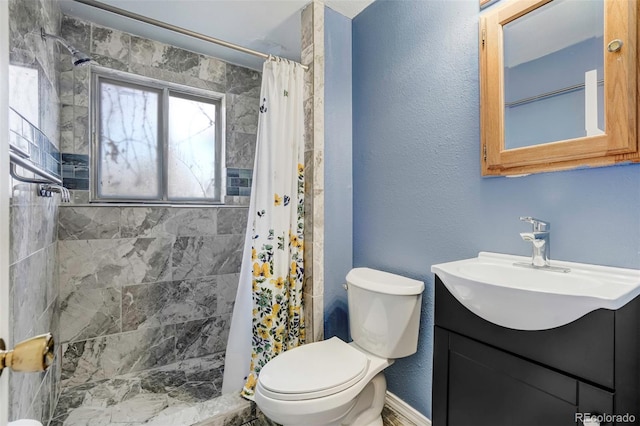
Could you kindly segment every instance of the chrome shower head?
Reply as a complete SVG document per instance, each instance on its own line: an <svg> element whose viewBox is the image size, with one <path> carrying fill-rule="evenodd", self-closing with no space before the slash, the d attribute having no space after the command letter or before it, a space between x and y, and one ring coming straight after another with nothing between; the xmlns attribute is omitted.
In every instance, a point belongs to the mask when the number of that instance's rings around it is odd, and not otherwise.
<svg viewBox="0 0 640 426"><path fill-rule="evenodd" d="M76 50L71 52L72 58L72 62L74 66L82 66L87 65L90 63L91 59L88 55L80 51Z"/></svg>
<svg viewBox="0 0 640 426"><path fill-rule="evenodd" d="M78 50L74 47L70 45L67 41L60 37L56 35L46 33L42 27L41 29L41 36L43 40L50 38L55 40L61 43L70 53L72 57L72 62L74 66L81 66L89 64L91 60L90 56Z"/></svg>

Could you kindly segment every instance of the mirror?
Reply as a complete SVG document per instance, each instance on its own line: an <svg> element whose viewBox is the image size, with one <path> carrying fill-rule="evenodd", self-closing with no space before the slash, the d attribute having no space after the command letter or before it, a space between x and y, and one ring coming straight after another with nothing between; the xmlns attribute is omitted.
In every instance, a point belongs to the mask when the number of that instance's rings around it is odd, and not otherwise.
<svg viewBox="0 0 640 426"><path fill-rule="evenodd" d="M604 14L603 1L587 1L555 0L503 26L504 62L505 149L510 149L599 134L604 127L604 57L603 50ZM530 34L539 34L534 39ZM543 127L538 123L546 123Z"/></svg>
<svg viewBox="0 0 640 426"><path fill-rule="evenodd" d="M638 122L637 46L638 38L637 29L638 3L625 0L510 0L481 15L480 27L481 133L481 158L483 175L506 175L557 170L586 166L600 166L625 161L640 161L637 146Z"/></svg>

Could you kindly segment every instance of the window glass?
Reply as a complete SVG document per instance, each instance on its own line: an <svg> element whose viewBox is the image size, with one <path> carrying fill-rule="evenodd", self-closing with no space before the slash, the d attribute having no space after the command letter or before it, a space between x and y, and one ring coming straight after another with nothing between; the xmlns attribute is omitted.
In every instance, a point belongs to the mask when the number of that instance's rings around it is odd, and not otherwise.
<svg viewBox="0 0 640 426"><path fill-rule="evenodd" d="M223 165L221 156L223 136L221 122L224 95L114 71L98 71L94 72L94 91L97 95L93 101L97 143L94 147L95 166L92 201L134 202L161 202L203 203L220 202L222 198L221 178Z"/></svg>
<svg viewBox="0 0 640 426"><path fill-rule="evenodd" d="M216 155L215 151L216 129L216 105L198 100L188 99L172 95L169 99L169 129L168 152L168 193L169 199L194 198L216 198Z"/></svg>

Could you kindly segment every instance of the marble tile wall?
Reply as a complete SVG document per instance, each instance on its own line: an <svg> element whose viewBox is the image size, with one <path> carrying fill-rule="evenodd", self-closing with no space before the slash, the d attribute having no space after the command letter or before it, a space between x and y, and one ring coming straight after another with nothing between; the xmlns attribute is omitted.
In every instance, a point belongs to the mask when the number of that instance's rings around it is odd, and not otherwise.
<svg viewBox="0 0 640 426"><path fill-rule="evenodd" d="M23 183L13 180L10 201L10 285L12 333L8 343L10 347L21 340L47 332L53 332L55 341L59 343L59 305L56 256L57 246L57 223L59 196L44 198L36 196L36 185ZM42 132L38 141L40 148L47 146L47 151L54 152L59 146L59 107L57 58L60 47L43 41L38 33L41 27L49 33L58 34L60 29L61 13L56 0L9 0L10 64L36 70L39 96L33 99L24 99L25 94L33 92L27 87L21 87L18 79L10 89L10 94L20 94L23 98L15 100L10 95L10 105L19 112L28 105L30 110L38 111L30 119ZM37 419L47 424L59 392L60 368L60 348L57 343L55 359L52 367L45 373L14 373L9 371L9 412L10 420L21 418Z"/></svg>
<svg viewBox="0 0 640 426"><path fill-rule="evenodd" d="M62 385L66 388L221 352L225 349L238 282L248 209L242 206L208 207L178 207L70 206L59 209L58 246L60 286L61 338L63 345Z"/></svg>
<svg viewBox="0 0 640 426"><path fill-rule="evenodd" d="M226 107L225 164L227 168L240 169L250 178L255 151L261 78L260 72L231 64L212 57L199 54L124 32L108 28L70 16L62 16L62 36L79 49L89 54L98 66L226 94ZM60 77L61 121L61 153L90 156L89 121L89 96L91 75L89 67L72 68L67 54L61 64L62 70ZM88 204L89 194L85 181L79 180L75 174L66 178L72 179L74 203ZM231 187L235 190L224 199L226 204L248 205L250 188L238 188L244 186L240 184ZM71 166L75 163L63 163Z"/></svg>
<svg viewBox="0 0 640 426"><path fill-rule="evenodd" d="M309 342L322 340L324 335L323 311L324 277L324 164L323 160L324 148L324 1L314 0L301 12L301 63L310 67L305 74L304 101L305 127L305 250L304 256L305 266L305 282L304 297L307 338Z"/></svg>

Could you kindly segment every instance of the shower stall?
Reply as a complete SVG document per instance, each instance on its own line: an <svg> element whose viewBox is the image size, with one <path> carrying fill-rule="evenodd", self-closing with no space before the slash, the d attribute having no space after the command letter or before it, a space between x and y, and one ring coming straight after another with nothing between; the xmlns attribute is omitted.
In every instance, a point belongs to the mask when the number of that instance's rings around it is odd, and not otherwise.
<svg viewBox="0 0 640 426"><path fill-rule="evenodd" d="M16 112L10 130L12 140L47 146L49 155L59 163L60 176L71 202L62 204L59 194L37 195L36 185L13 181L10 205L11 212L10 259L13 329L10 345L32 335L50 331L56 342L54 363L45 373L25 375L10 373L10 420L29 417L50 425L144 424L157 425L223 424L227 425L270 424L256 412L253 404L236 394L220 394L225 350L241 264L254 157L261 77L260 72L61 13L58 1L9 0L11 83L13 89L10 105ZM91 204L89 186L93 172L90 126L92 69L121 72L224 94L224 204L213 205ZM25 105L23 97L31 98L31 105ZM35 81L37 90L30 92Z"/></svg>

